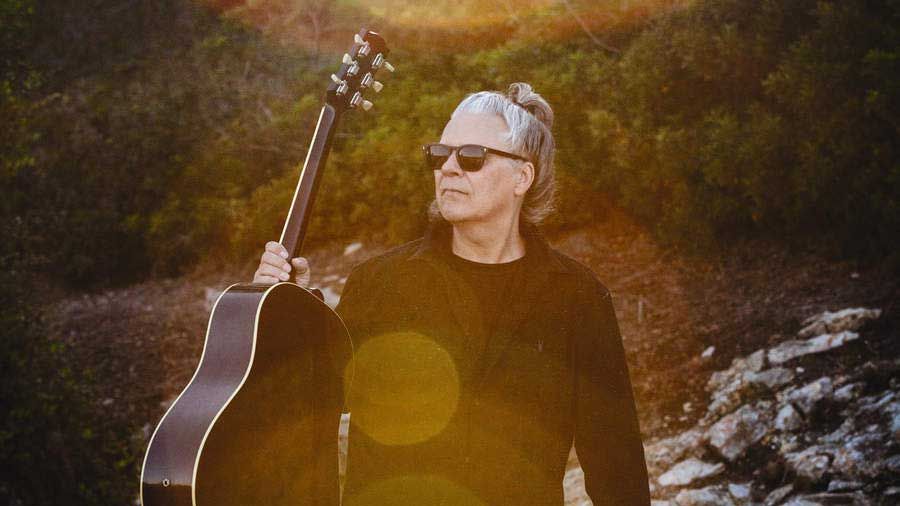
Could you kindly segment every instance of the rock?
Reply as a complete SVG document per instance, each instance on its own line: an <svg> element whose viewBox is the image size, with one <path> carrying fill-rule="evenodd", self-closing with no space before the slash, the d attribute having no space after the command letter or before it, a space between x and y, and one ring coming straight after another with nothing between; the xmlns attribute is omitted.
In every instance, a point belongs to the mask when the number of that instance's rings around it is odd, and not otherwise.
<svg viewBox="0 0 900 506"><path fill-rule="evenodd" d="M709 405L707 409L707 413L704 418L708 423L714 421L723 415L734 410L735 408L743 403L746 384L739 377L723 388L714 392Z"/></svg>
<svg viewBox="0 0 900 506"><path fill-rule="evenodd" d="M900 442L900 402L895 401L886 405L882 411L888 418L888 428L895 442Z"/></svg>
<svg viewBox="0 0 900 506"><path fill-rule="evenodd" d="M340 295L333 289L329 285L320 289L322 293L324 301L329 307L334 308L338 303L340 299Z"/></svg>
<svg viewBox="0 0 900 506"><path fill-rule="evenodd" d="M750 482L743 484L739 484L731 483L727 485L728 490L731 496L735 499L742 504L750 500Z"/></svg>
<svg viewBox="0 0 900 506"><path fill-rule="evenodd" d="M818 440L820 443L831 444L833 445L838 444L845 440L854 429L855 425L855 420L852 418L846 418L837 429L830 433L819 437Z"/></svg>
<svg viewBox="0 0 900 506"><path fill-rule="evenodd" d="M838 492L851 491L855 490L860 489L864 486L864 483L856 481L852 481L838 480L836 479L829 482L827 489L828 492Z"/></svg>
<svg viewBox="0 0 900 506"><path fill-rule="evenodd" d="M346 246L343 253L344 256L349 256L356 252L362 248L362 242L355 242Z"/></svg>
<svg viewBox="0 0 900 506"><path fill-rule="evenodd" d="M866 432L854 434L845 442L836 448L832 465L832 469L836 474L853 479L874 479L881 473L886 454L885 442L888 436L876 425L867 427Z"/></svg>
<svg viewBox="0 0 900 506"><path fill-rule="evenodd" d="M714 392L707 410L707 414L704 418L708 421L714 420L722 415L731 411L744 402L746 398L755 393L761 393L771 391L780 386L790 382L795 376L791 370L783 368L774 368L758 372L753 370L745 370L732 377L732 381Z"/></svg>
<svg viewBox="0 0 900 506"><path fill-rule="evenodd" d="M777 396L780 404L791 403L801 410L804 414L809 415L821 401L833 398L833 387L831 379L826 376L809 383L798 389L790 387L778 393Z"/></svg>
<svg viewBox="0 0 900 506"><path fill-rule="evenodd" d="M734 506L734 502L726 489L720 485L714 485L699 489L693 489L681 490L674 499L676 506Z"/></svg>
<svg viewBox="0 0 900 506"><path fill-rule="evenodd" d="M858 397L862 392L864 388L864 384L860 382L855 382L844 385L834 391L834 400L841 403L847 403Z"/></svg>
<svg viewBox="0 0 900 506"><path fill-rule="evenodd" d="M707 437L705 432L698 428L693 428L676 436L670 437L651 444L645 445L645 456L648 467L663 468L668 468L675 462L691 452L697 452L700 447L705 444Z"/></svg>
<svg viewBox="0 0 900 506"><path fill-rule="evenodd" d="M860 413L870 413L883 410L887 406L895 399L895 392L888 391L879 394L865 397L859 399L857 410Z"/></svg>
<svg viewBox="0 0 900 506"><path fill-rule="evenodd" d="M792 452L785 455L785 461L787 465L798 477L809 483L814 484L823 482L826 474L829 470L832 459L834 458L831 447L819 446L813 446L798 452Z"/></svg>
<svg viewBox="0 0 900 506"><path fill-rule="evenodd" d="M703 359L707 359L711 358L715 351L715 346L708 346L701 354L701 358Z"/></svg>
<svg viewBox="0 0 900 506"><path fill-rule="evenodd" d="M567 470L564 476L563 483L564 488L565 504L574 506L577 505L586 505L590 504L584 485L584 474L581 466L575 466Z"/></svg>
<svg viewBox="0 0 900 506"><path fill-rule="evenodd" d="M884 469L890 473L900 476L900 454L889 456L884 462Z"/></svg>
<svg viewBox="0 0 900 506"><path fill-rule="evenodd" d="M810 336L828 333L834 333L859 329L867 320L880 318L881 313L881 309L853 308L847 308L836 312L825 311L819 314L808 318L803 322L804 328L798 332L798 336L802 338L806 338Z"/></svg>
<svg viewBox="0 0 900 506"><path fill-rule="evenodd" d="M765 365L765 350L761 349L746 357L740 357L733 359L731 365L727 370L714 372L707 383L706 388L710 392L718 390L732 382L739 377L746 371L760 372Z"/></svg>
<svg viewBox="0 0 900 506"><path fill-rule="evenodd" d="M830 493L826 492L792 497L791 499L783 503L784 506L816 506L839 505L866 506L873 504L865 495L858 491L850 493Z"/></svg>
<svg viewBox="0 0 900 506"><path fill-rule="evenodd" d="M770 363L775 364L782 364L800 356L814 353L818 353L839 347L848 342L857 339L860 335L851 331L844 331L839 333L823 334L808 340L790 340L782 343L768 351L767 357Z"/></svg>
<svg viewBox="0 0 900 506"><path fill-rule="evenodd" d="M666 500L657 500L653 499L655 500L651 500L651 506L677 506L674 502Z"/></svg>
<svg viewBox="0 0 900 506"><path fill-rule="evenodd" d="M778 504L792 492L794 487L793 484L788 484L771 491L764 500L763 503L764 506L773 506Z"/></svg>
<svg viewBox="0 0 900 506"><path fill-rule="evenodd" d="M801 440L798 435L790 433L781 433L773 436L772 439L774 446L780 454L784 455L790 452L799 451L801 448Z"/></svg>
<svg viewBox="0 0 900 506"><path fill-rule="evenodd" d="M759 372L755 372L749 371L744 374L744 380L749 383L755 385L764 386L770 390L774 390L781 386L790 382L795 378L794 372L789 369L776 367Z"/></svg>
<svg viewBox="0 0 900 506"><path fill-rule="evenodd" d="M696 480L720 474L725 468L724 464L720 463L709 463L701 461L695 458L690 458L677 464L658 478L659 484L663 486L686 485Z"/></svg>
<svg viewBox="0 0 900 506"><path fill-rule="evenodd" d="M772 421L771 402L767 401L760 401L755 406L745 405L734 412L727 415L713 425L708 432L709 441L712 447L716 449L721 456L729 461L733 461L743 454L747 448L761 439L769 432Z"/></svg>
<svg viewBox="0 0 900 506"><path fill-rule="evenodd" d="M803 419L793 406L790 404L785 404L778 412L775 419L775 428L783 432L788 432L798 430L803 424Z"/></svg>

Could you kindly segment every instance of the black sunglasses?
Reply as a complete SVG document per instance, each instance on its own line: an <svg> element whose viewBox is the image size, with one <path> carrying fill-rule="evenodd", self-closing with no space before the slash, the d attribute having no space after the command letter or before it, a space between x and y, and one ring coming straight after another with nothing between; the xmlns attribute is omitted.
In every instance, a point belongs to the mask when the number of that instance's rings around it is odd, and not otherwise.
<svg viewBox="0 0 900 506"><path fill-rule="evenodd" d="M430 170L440 170L449 157L455 152L456 156L456 161L461 169L468 172L478 171L482 168L486 155L489 153L505 157L525 161L529 161L525 157L480 145L468 144L456 147L446 145L437 143L423 145L423 150L426 164Z"/></svg>

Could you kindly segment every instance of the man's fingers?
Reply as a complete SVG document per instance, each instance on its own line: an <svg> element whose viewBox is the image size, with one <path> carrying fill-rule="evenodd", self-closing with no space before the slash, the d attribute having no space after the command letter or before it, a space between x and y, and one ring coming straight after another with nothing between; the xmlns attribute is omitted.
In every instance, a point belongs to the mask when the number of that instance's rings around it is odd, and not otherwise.
<svg viewBox="0 0 900 506"><path fill-rule="evenodd" d="M273 277L271 278L283 281L287 281L290 277L289 273L274 266L267 264L263 264L257 271L259 275Z"/></svg>
<svg viewBox="0 0 900 506"><path fill-rule="evenodd" d="M279 256L284 259L288 259L288 253L285 247L279 243L275 241L268 241L265 248L267 252L271 252Z"/></svg>
<svg viewBox="0 0 900 506"><path fill-rule="evenodd" d="M303 257L297 257L293 259L292 258L291 263L294 267L296 269L296 273L299 274L303 273L309 270L309 264L307 259Z"/></svg>
<svg viewBox="0 0 900 506"><path fill-rule="evenodd" d="M282 257L275 253L270 251L266 251L261 258L263 263L280 269L286 272L290 272L291 268L290 266Z"/></svg>

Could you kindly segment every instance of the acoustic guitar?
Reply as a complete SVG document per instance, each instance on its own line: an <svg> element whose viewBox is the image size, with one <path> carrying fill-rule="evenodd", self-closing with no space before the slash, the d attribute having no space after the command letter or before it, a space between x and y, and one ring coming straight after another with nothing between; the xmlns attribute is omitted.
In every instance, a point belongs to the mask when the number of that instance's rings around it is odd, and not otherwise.
<svg viewBox="0 0 900 506"><path fill-rule="evenodd" d="M336 506L339 502L338 461L338 426L345 399L343 382L352 380L352 342L340 317L322 301L321 293L286 281L272 285L241 283L230 286L219 297L212 310L201 359L192 379L161 419L150 440L142 468L140 499L143 506L314 505ZM369 109L372 104L362 96L369 90L380 91L382 86L373 76L380 69L394 70L385 59L388 50L381 35L363 28L354 38L354 43L328 87L326 96L280 240L293 257L298 256L304 241L310 212L336 126L343 113L358 109Z"/></svg>

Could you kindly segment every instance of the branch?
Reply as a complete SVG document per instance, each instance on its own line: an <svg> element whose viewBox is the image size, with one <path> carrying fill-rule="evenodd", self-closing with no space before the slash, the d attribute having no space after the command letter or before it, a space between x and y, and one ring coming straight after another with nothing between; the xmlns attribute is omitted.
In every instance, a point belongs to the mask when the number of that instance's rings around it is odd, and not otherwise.
<svg viewBox="0 0 900 506"><path fill-rule="evenodd" d="M568 0L562 0L562 2L565 6L568 12L576 21L587 36L591 39L594 44L603 49L612 53L619 55L622 54L620 50L607 44L594 35L590 30L586 24L574 10Z"/></svg>

